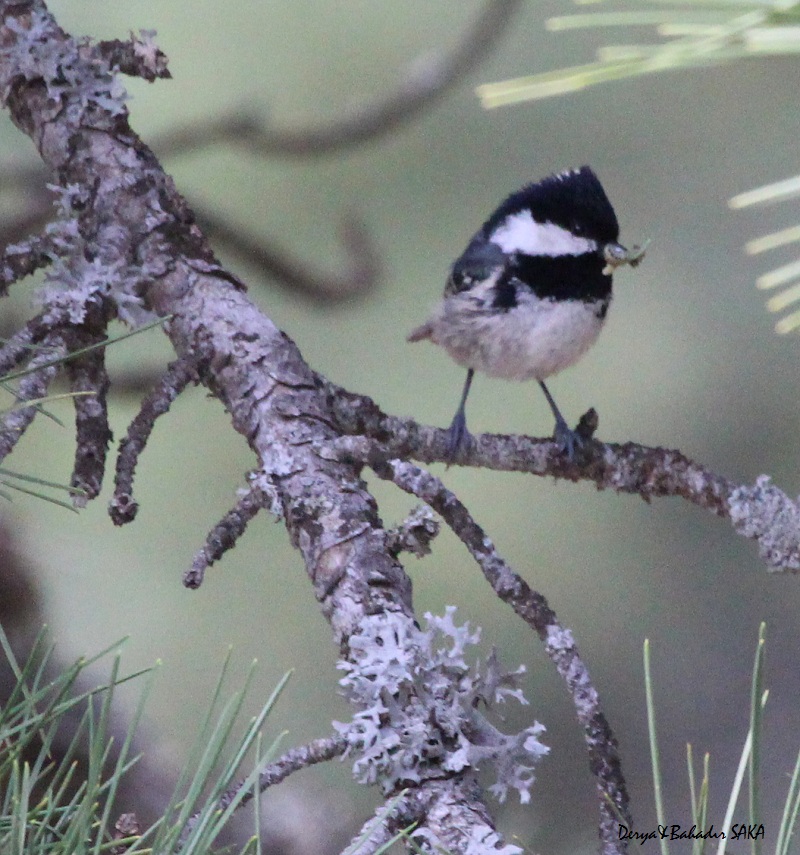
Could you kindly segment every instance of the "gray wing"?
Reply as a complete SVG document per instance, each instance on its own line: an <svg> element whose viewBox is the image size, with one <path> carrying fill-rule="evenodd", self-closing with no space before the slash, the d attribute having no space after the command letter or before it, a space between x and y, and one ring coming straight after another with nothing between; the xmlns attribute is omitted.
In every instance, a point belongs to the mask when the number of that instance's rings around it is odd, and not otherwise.
<svg viewBox="0 0 800 855"><path fill-rule="evenodd" d="M470 243L465 251L452 266L444 291L446 297L469 289L486 280L500 268L504 268L508 264L509 258L499 246L490 242L486 242L479 233Z"/></svg>

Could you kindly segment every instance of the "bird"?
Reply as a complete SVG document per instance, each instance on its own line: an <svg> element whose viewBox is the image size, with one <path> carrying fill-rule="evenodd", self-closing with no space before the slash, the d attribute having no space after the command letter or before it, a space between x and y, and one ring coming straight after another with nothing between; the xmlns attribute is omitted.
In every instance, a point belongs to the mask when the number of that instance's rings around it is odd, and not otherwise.
<svg viewBox="0 0 800 855"><path fill-rule="evenodd" d="M425 322L408 334L408 342L428 340L444 348L455 362L468 370L458 409L448 430L447 461L452 463L469 438L464 411L475 372L509 380L538 382L555 418L554 441L570 462L586 441L568 426L544 380L577 362L596 340L604 324L612 297L612 272L623 264L637 265L645 253L640 247L628 250L619 243L619 226L615 212L595 172L586 165L547 176L509 195L477 231L450 270L442 299Z"/></svg>

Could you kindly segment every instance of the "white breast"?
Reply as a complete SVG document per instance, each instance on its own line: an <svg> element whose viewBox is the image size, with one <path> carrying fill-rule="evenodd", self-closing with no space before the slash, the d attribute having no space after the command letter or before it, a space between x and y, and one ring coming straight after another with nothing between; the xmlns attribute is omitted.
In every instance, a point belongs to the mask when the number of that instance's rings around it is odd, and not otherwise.
<svg viewBox="0 0 800 855"><path fill-rule="evenodd" d="M457 363L495 377L516 380L544 379L575 363L596 340L604 321L604 301L592 301L540 299L531 293L521 293L518 306L505 311L487 310L485 300L490 295L479 293L490 289L490 282L482 286L451 296L444 300L429 322L431 340L446 349Z"/></svg>

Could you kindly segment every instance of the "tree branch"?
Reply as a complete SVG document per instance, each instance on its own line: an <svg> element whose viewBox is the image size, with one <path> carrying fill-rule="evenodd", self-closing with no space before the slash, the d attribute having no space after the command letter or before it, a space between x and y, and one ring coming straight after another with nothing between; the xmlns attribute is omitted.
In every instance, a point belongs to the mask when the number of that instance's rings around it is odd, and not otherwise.
<svg viewBox="0 0 800 855"><path fill-rule="evenodd" d="M207 568L234 547L250 522L262 508L269 508L276 518L281 518L283 514L278 493L273 483L259 473L253 473L247 488L243 492L236 504L214 528L209 534L203 547L195 557L190 569L184 574L183 583L187 588L196 589L201 585Z"/></svg>
<svg viewBox="0 0 800 855"><path fill-rule="evenodd" d="M110 66L129 76L139 77L149 82L153 82L157 79L171 79L171 74L167 67L167 57L153 41L155 35L154 31L141 30L138 37L132 33L128 41L114 40L100 41L97 46L99 52Z"/></svg>
<svg viewBox="0 0 800 855"><path fill-rule="evenodd" d="M320 458L314 448L335 438L332 413L294 343L248 300L237 281L219 265L186 203L147 148L129 128L124 104L113 102L108 74L86 43L80 45L59 29L40 0L0 6L0 86L15 123L38 143L43 160L62 183L61 229L74 237L60 275L60 288L43 294L46 305L71 306L81 321L87 286L101 268L106 291L129 313L151 312L172 319L163 326L180 358L196 366L199 378L226 407L234 427L248 442L266 475L275 485L289 536L302 555L315 592L345 658L357 664L366 651L350 649L349 639L367 620L391 616L395 626L404 625L411 638L416 632L409 578L389 551L375 500L358 477L358 467ZM467 853L470 843L496 833L471 770L455 776L421 778L415 787L416 798L432 805L425 820L426 829L456 852ZM67 85L51 72L68 58L75 80ZM431 726L420 708L419 733ZM108 226L113 223L113 240L109 240Z"/></svg>
<svg viewBox="0 0 800 855"><path fill-rule="evenodd" d="M677 496L732 522L735 532L758 542L760 554L771 570L800 573L800 502L791 499L762 475L753 486L738 484L683 455L680 451L631 443L605 443L593 440L570 462L552 439L513 435L478 434L461 449L453 464L567 480L593 482L598 489L638 495L648 503L654 498ZM335 424L344 436L337 445L341 452L348 450L355 460L377 452L363 438L376 440L383 460L412 458L424 463L451 462L447 457L448 435L446 430L420 424L414 421L385 414L369 397L350 393L321 378L335 413Z"/></svg>
<svg viewBox="0 0 800 855"><path fill-rule="evenodd" d="M563 627L543 595L532 590L522 578L512 570L499 554L491 540L474 520L464 504L435 477L416 466L399 460L383 461L380 456L367 461L379 477L391 481L405 491L421 499L438 512L466 547L479 566L498 597L509 605L537 634L545 644L545 649L570 692L578 720L583 727L591 771L595 776L599 802L601 851L606 855L619 855L627 847L619 840L618 823L621 818L629 827L633 827L627 790L622 772L617 742L602 710L598 694L591 681L588 670L580 656L571 632Z"/></svg>
<svg viewBox="0 0 800 855"><path fill-rule="evenodd" d="M134 476L139 457L147 442L158 417L166 413L179 394L193 381L197 381L196 371L192 363L185 359L180 359L170 364L157 386L150 391L141 404L140 410L130 425L125 438L121 441L117 458L114 494L109 506L109 512L115 525L122 525L133 520L138 510L138 504L134 499L132 493Z"/></svg>
<svg viewBox="0 0 800 855"><path fill-rule="evenodd" d="M0 377L4 376L23 363L36 351L37 347L33 344L35 319L33 319L6 341L0 349Z"/></svg>
<svg viewBox="0 0 800 855"><path fill-rule="evenodd" d="M62 338L54 336L46 341L42 349L29 360L28 367L32 370L21 379L16 396L18 401L39 400L45 396L49 387L59 370L54 361L64 357L68 351ZM25 407L17 406L0 418L0 461L4 460L13 449L33 420L38 410L35 405Z"/></svg>
<svg viewBox="0 0 800 855"><path fill-rule="evenodd" d="M46 235L36 235L18 244L12 244L6 245L0 258L0 297L5 296L9 285L48 265L51 260L50 254L54 249L50 240ZM25 230L26 235L28 230L26 225Z"/></svg>
<svg viewBox="0 0 800 855"><path fill-rule="evenodd" d="M105 366L104 349L99 348L65 364L72 392L89 393L74 397L76 416L76 454L71 483L74 489L73 504L77 507L85 507L89 499L99 496L105 470L105 463L108 446L113 437L108 423L107 394L110 383Z"/></svg>
<svg viewBox="0 0 800 855"><path fill-rule="evenodd" d="M293 748L277 760L266 766L259 775L258 790L261 794L272 786L279 784L295 772L342 755L347 747L345 740L338 737L329 737L314 740L306 745ZM220 812L224 812L237 796L246 782L246 778L228 789L217 802L217 807ZM185 841L195 826L202 811L198 811L187 822L180 836L181 844ZM254 793L252 787L242 794L238 807L243 807L253 799Z"/></svg>

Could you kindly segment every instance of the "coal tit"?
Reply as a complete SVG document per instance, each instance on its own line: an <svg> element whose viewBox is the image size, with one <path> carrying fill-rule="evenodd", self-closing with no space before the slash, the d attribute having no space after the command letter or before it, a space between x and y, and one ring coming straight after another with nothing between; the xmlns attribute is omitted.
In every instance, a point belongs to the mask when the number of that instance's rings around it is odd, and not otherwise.
<svg viewBox="0 0 800 855"><path fill-rule="evenodd" d="M628 251L618 243L619 229L616 215L596 175L587 165L544 178L509 196L487 220L452 267L444 292L444 298L428 319L407 337L412 342L428 339L444 348L457 363L468 369L459 407L449 429L448 459L453 460L467 437L465 405L475 371L510 380L537 380L556 418L554 437L571 461L582 438L569 428L543 380L575 363L597 339L611 302L613 269L624 264L638 265L644 250Z"/></svg>

